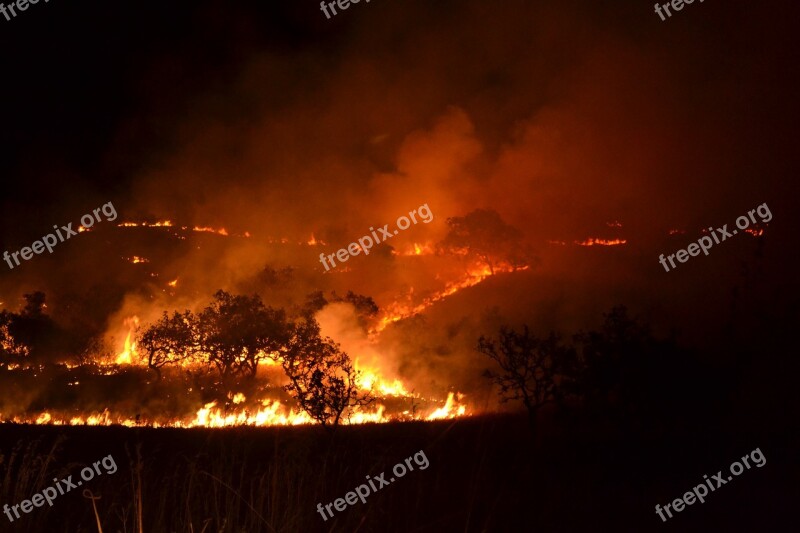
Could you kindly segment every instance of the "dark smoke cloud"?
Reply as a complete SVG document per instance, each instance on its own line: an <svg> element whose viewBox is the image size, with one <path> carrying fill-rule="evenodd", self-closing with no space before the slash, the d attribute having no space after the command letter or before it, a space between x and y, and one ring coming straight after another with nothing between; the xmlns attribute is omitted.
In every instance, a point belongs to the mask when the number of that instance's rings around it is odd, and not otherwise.
<svg viewBox="0 0 800 533"><path fill-rule="evenodd" d="M409 347L409 338L388 333L394 369L409 376L437 372L446 377L455 361L472 370L475 328L496 326L483 320L489 297L509 321L532 320L542 327L578 328L617 301L629 302L665 322L688 331L700 319L718 326L730 305L730 288L738 279L740 263L754 256L752 241L714 250L704 266L684 265L681 272L663 273L656 256L686 246L703 227L728 223L747 210L767 201L774 214L766 263L778 277L797 263L789 230L795 220L791 203L796 197L796 76L789 69L797 62L788 4L706 1L662 23L646 2L558 3L382 0L357 6L327 22L315 5L273 8L251 6L223 9L209 2L189 9L171 34L164 26L176 17L175 7L166 8L151 42L142 50L127 50L131 63L109 66L108 79L89 80L92 91L75 105L87 109L98 83L126 85L126 100L115 105L105 144L86 131L93 153L38 162L27 148L15 160L12 179L58 184L40 198L18 185L19 196L4 200L2 243L15 249L35 239L40 226L78 218L87 208L113 199L122 220L169 219L180 225L224 227L254 237L178 248L159 263L164 279L180 276L182 291L175 299L162 292L158 299L127 293L109 323L135 312L148 318L165 309L200 305L215 289L245 286L266 265L318 268L317 253L329 253L426 202L436 217L431 224L414 226L391 243L399 248L444 237L447 218L490 207L522 231L541 256L540 267L510 285L465 295L430 316L428 329L414 343L446 346L440 331L456 328L435 370ZM358 291L387 304L411 286L434 285L436 270L376 255L351 259L352 274L297 274L295 303L313 288ZM100 260L107 248L81 246L3 276L6 293L17 295L27 287L65 286L81 275L85 284L120 277ZM614 237L605 223L620 220L627 247L611 250L559 249L546 241ZM331 327L355 350L367 350L342 309ZM280 249L265 242L269 236L303 243L313 234L329 243L324 247ZM684 241L665 238L672 228L687 230ZM694 296L715 279L701 306Z"/></svg>

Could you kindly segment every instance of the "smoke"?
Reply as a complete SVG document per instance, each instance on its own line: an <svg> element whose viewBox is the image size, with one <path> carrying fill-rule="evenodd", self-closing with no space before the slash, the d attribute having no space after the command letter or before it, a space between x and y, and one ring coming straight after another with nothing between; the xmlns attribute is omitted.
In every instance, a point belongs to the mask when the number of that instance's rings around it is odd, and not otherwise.
<svg viewBox="0 0 800 533"><path fill-rule="evenodd" d="M795 185L788 180L791 120L797 107L780 65L793 63L784 43L788 25L776 28L740 4L704 5L664 24L641 3L623 2L612 7L565 2L551 5L514 0L499 5L476 1L373 3L366 9L346 11L331 24L312 9L288 14L309 40L266 45L225 31L237 53L223 73L180 94L181 111L163 122L163 144L145 147L150 157L125 179L128 195L113 199L121 220L170 219L183 226L212 226L252 237L193 236L184 241L146 242L129 253L152 254L154 279L123 279L122 269L109 271L101 257L129 255L98 244L59 252L59 267L46 260L3 282L4 293L17 297L27 287L59 289L82 277L107 280L125 295L107 305L109 333L119 340L121 320L134 314L146 323L165 310L202 307L216 289L259 291L267 302L299 306L311 290L351 290L374 297L382 307L441 288L462 266L455 260L408 259L380 252L352 258L345 269L323 275L317 260L426 202L435 216L430 224L416 224L387 243L397 249L440 240L447 232L446 218L490 207L523 233L540 257L538 269L457 296L433 310L422 322L412 320L389 328L377 346L360 327L350 305L330 304L317 315L324 331L363 362L427 387L470 383L480 366L473 349L477 335L504 322L530 321L540 328L580 328L616 302L630 302L667 322L690 329L698 318L720 322L738 275L736 264L754 253L744 242L713 257L723 271L704 303L683 313L682 308L709 279L699 267L677 294L656 261L673 227L695 233L712 224L722 224L760 202L774 206L775 226L788 220ZM178 64L193 52L181 49L143 57L141 102L119 116L119 143L130 135L134 112L152 118L164 107L159 90L174 81L164 64ZM628 245L620 250L576 250L574 240L612 237L609 221L620 221ZM266 266L297 268L281 289L257 281ZM5 229L6 239L24 243L28 237ZM244 22L251 13L231 13L223 20ZM86 211L72 198L68 218ZM771 21L785 8L770 1ZM304 246L312 234L326 245ZM548 244L549 239L569 243L567 250ZM760 42L758 55L750 51L751 42ZM178 278L174 292L164 284Z"/></svg>

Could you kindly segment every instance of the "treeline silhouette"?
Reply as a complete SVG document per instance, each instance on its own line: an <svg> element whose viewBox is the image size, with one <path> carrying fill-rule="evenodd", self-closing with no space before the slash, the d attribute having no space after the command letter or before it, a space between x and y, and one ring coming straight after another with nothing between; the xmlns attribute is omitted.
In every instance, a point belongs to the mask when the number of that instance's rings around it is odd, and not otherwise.
<svg viewBox="0 0 800 533"><path fill-rule="evenodd" d="M517 401L527 410L531 427L536 428L540 410L550 405L561 415L585 422L614 422L632 425L663 427L699 421L715 412L730 393L730 384L720 380L706 360L679 346L675 337L659 338L653 335L648 324L630 316L626 307L618 305L605 314L601 327L597 330L579 331L571 335L571 342L565 342L561 334L553 332L537 337L526 324L517 329L504 326L495 337L480 336L476 350L494 361L495 365L483 374L495 384L502 402Z"/></svg>

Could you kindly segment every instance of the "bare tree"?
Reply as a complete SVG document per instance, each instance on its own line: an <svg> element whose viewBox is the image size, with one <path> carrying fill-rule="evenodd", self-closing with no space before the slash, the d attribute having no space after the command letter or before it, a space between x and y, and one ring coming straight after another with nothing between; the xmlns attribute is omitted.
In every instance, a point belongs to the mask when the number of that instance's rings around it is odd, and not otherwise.
<svg viewBox="0 0 800 533"><path fill-rule="evenodd" d="M358 384L360 372L356 371L350 358L331 338L321 338L319 326L312 318L308 317L295 326L292 336L283 354L283 368L291 383L284 388L298 401L301 408L326 429L333 429L339 424L340 420L356 407L368 405L374 400L370 392L359 392Z"/></svg>
<svg viewBox="0 0 800 533"><path fill-rule="evenodd" d="M520 399L528 411L531 425L535 425L536 411L548 403L562 399L562 382L565 378L570 362L574 360L574 350L561 345L561 338L553 332L547 338L541 339L530 333L527 324L521 333L505 327L501 328L498 341L481 335L478 345L478 351L494 360L500 366L501 372L486 370L485 375L494 381L500 388L499 393L502 402Z"/></svg>

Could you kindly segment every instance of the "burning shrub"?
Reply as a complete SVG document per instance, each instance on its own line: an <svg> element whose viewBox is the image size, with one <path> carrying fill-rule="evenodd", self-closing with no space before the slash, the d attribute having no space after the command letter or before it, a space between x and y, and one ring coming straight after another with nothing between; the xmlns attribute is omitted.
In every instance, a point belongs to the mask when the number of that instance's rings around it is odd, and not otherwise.
<svg viewBox="0 0 800 533"><path fill-rule="evenodd" d="M358 381L360 372L355 369L347 353L340 350L339 346L330 339L321 337L318 323L311 318L307 318L295 326L292 337L283 356L283 368L291 382L285 388L308 414L325 428L333 428L337 426L343 414L355 407L369 405L374 399L370 392L358 393Z"/></svg>

